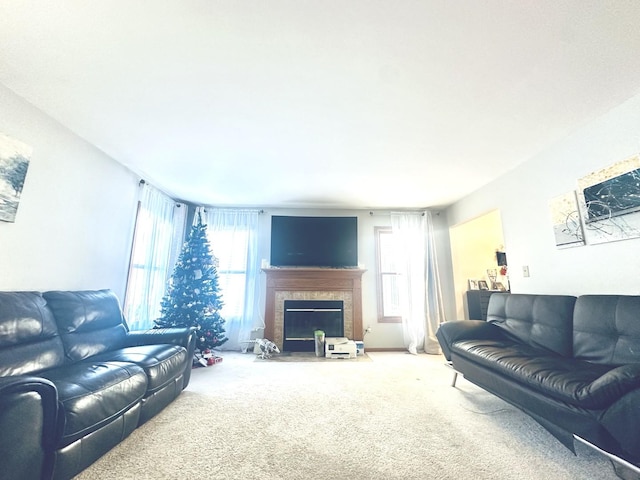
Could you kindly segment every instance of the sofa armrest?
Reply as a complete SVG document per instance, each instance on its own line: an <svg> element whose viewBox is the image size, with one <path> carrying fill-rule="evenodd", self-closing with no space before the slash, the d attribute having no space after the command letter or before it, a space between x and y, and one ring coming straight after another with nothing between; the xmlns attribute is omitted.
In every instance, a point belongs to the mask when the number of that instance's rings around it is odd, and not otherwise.
<svg viewBox="0 0 640 480"><path fill-rule="evenodd" d="M0 377L0 458L2 458L2 471L0 476L4 478L37 479L50 477L53 471L55 443L61 430L58 426L58 397L56 388L53 383L45 379L31 376Z"/></svg>
<svg viewBox="0 0 640 480"><path fill-rule="evenodd" d="M192 341L195 341L195 328L191 327L175 327L171 328L163 328L127 332L126 346L135 346L161 344L170 344L182 346L188 349Z"/></svg>
<svg viewBox="0 0 640 480"><path fill-rule="evenodd" d="M637 433L640 429L640 416L638 411L640 403L640 388L626 394L605 410L601 412L599 418L602 425L618 443L622 452L613 451L604 449L615 454L632 463L640 464L640 438ZM586 439L597 445L598 445L598 439Z"/></svg>
<svg viewBox="0 0 640 480"><path fill-rule="evenodd" d="M442 349L444 355L447 360L451 361L451 351L450 346L455 342L460 340L475 339L483 339L502 338L503 335L499 328L492 324L481 320L461 320L442 323L435 334Z"/></svg>
<svg viewBox="0 0 640 480"><path fill-rule="evenodd" d="M197 331L195 327L172 327L170 328L162 328L128 332L127 337L127 346L135 346L161 344L170 344L182 346L187 350L187 357L188 361L184 372L183 383L183 390L187 386L190 380L193 359L195 354L196 340L196 333Z"/></svg>

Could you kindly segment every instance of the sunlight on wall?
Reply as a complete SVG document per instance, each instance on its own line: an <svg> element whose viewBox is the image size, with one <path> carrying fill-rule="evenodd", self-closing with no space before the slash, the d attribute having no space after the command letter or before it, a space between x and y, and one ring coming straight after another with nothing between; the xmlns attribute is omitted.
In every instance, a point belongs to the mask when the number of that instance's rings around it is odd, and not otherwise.
<svg viewBox="0 0 640 480"><path fill-rule="evenodd" d="M487 269L497 267L495 253L504 244L501 215L498 209L461 224L450 227L453 274L455 291L457 319L466 319L464 296L468 288L468 279L488 281Z"/></svg>

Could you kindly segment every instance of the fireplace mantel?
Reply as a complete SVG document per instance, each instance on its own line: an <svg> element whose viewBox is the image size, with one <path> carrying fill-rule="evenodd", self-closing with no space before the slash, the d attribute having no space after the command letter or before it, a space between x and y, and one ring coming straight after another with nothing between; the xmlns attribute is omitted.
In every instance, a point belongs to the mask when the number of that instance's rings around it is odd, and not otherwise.
<svg viewBox="0 0 640 480"><path fill-rule="evenodd" d="M266 268L262 269L266 276L265 337L273 341L282 349L283 337L282 331L284 321L282 303L284 299L296 298L300 299L313 298L338 299L345 300L345 336L354 340L362 340L363 335L362 322L362 305L361 278L366 269L345 269L295 267L291 268Z"/></svg>

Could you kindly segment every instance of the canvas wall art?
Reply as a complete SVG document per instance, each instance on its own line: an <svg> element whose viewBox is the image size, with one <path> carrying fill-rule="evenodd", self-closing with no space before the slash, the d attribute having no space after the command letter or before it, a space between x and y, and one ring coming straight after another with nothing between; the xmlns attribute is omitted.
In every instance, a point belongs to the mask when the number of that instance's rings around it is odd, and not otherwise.
<svg viewBox="0 0 640 480"><path fill-rule="evenodd" d="M584 232L587 243L594 244L640 237L640 156L636 155L588 175L578 181L578 202L584 226Z"/></svg>
<svg viewBox="0 0 640 480"><path fill-rule="evenodd" d="M552 219L553 231L557 248L566 248L580 246L585 244L583 230L575 190L553 198L549 203L549 206Z"/></svg>
<svg viewBox="0 0 640 480"><path fill-rule="evenodd" d="M15 222L16 215L29 164L32 151L31 147L7 135L0 134L0 221L11 222Z"/></svg>

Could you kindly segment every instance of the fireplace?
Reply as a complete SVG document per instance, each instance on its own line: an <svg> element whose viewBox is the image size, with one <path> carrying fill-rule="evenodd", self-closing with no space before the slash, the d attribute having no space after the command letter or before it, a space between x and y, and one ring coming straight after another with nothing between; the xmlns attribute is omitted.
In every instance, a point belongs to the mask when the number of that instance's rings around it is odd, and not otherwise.
<svg viewBox="0 0 640 480"><path fill-rule="evenodd" d="M322 330L326 337L344 337L344 314L343 301L322 300L318 301L306 300L284 300L284 327L283 350L301 352L314 351L315 347L314 334L315 330Z"/></svg>
<svg viewBox="0 0 640 480"><path fill-rule="evenodd" d="M362 340L362 311L361 278L366 269L344 269L301 267L291 268L264 268L263 272L267 275L267 285L265 311L265 337L274 342L281 350L285 350L284 345L284 316L285 312L284 303L289 300L324 301L341 301L343 305L343 336L355 340Z"/></svg>

